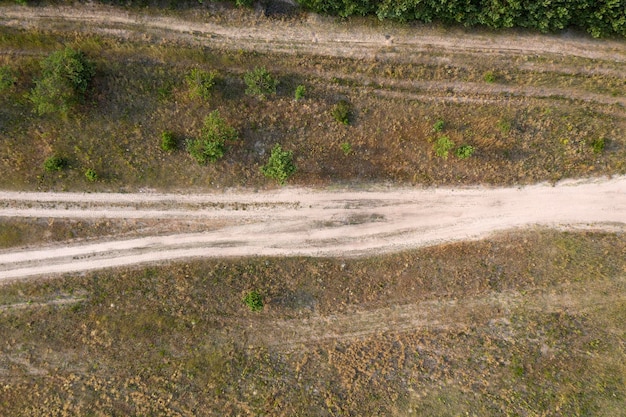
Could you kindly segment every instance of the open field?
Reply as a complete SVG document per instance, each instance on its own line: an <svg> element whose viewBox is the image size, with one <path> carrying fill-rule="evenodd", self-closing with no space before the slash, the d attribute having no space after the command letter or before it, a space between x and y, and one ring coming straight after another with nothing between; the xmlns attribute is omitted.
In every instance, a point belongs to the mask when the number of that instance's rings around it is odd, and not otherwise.
<svg viewBox="0 0 626 417"><path fill-rule="evenodd" d="M450 244L365 259L255 258L182 262L144 269L121 269L4 286L0 295L0 378L2 382L1 415L194 415L369 415L428 416L485 415L622 416L626 402L626 240L623 233L532 231L500 234L486 241ZM249 312L240 298L249 290L258 290L264 297L264 310L256 313Z"/></svg>
<svg viewBox="0 0 626 417"><path fill-rule="evenodd" d="M626 42L617 40L592 40L578 35L544 36L516 32L500 33L382 24L368 20L337 23L305 15L280 20L266 18L247 11L228 10L218 13L203 9L173 12L166 16L146 16L114 8L79 6L75 8L3 7L0 42L0 65L8 65L17 75L17 84L0 97L0 134L3 140L0 186L11 189L131 191L141 189L215 189L225 187L268 187L271 183L259 172L275 142L294 152L297 173L289 182L302 185L392 182L406 184L515 184L593 175L626 173L625 118L626 71ZM96 77L85 103L65 117L35 115L26 96L38 74L38 61L65 44L82 50L96 63ZM204 117L217 109L239 134L239 140L228 144L223 160L207 166L197 165L184 149L185 140L198 136ZM257 66L266 66L279 81L277 93L262 100L244 94L243 73ZM219 72L218 82L208 100L191 98L183 79L195 67ZM349 125L335 122L330 111L341 99L350 102ZM43 170L44 159L57 154L69 161L67 169L53 173ZM161 132L172 131L180 149L169 154L158 149ZM436 157L434 147L443 135L454 144L448 159ZM471 145L476 152L468 159L458 159L453 151L462 145ZM295 102L293 93L298 85L306 86L305 98ZM84 174L88 168L98 173L98 182L86 182Z"/></svg>
<svg viewBox="0 0 626 417"><path fill-rule="evenodd" d="M267 18L260 8L243 10L206 1L201 6L166 9L115 8L94 4L24 7L0 0L0 373L0 416L589 416L626 417L626 40L596 40L571 31L551 36L516 30L498 32L431 25L402 25L365 18L340 20L302 13ZM95 70L85 94L67 110L36 114L36 88L54 90L59 85L43 83L46 57L67 47L82 51ZM280 189L261 172L276 143L292 153L296 172ZM211 113L227 139L199 164L190 143L209 133L205 120ZM247 94L249 71L264 66L279 83L262 97Z"/></svg>

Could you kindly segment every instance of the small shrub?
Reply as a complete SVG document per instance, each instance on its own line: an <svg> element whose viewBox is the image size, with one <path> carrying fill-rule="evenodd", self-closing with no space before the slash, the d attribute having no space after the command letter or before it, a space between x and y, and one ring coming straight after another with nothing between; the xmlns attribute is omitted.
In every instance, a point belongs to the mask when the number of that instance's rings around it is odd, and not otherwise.
<svg viewBox="0 0 626 417"><path fill-rule="evenodd" d="M304 98L306 93L306 89L304 85L299 85L296 87L295 94L295 99L296 101L300 100Z"/></svg>
<svg viewBox="0 0 626 417"><path fill-rule="evenodd" d="M257 67L253 70L248 72L244 75L244 81L247 87L245 93L249 95L264 99L266 96L276 94L277 81L264 67Z"/></svg>
<svg viewBox="0 0 626 417"><path fill-rule="evenodd" d="M295 173L296 169L295 165L293 163L293 151L283 151L280 144L276 144L272 150L268 163L261 168L261 172L267 177L277 180L279 184L283 185L289 177Z"/></svg>
<svg viewBox="0 0 626 417"><path fill-rule="evenodd" d="M432 130L437 133L441 132L444 129L445 123L443 120L439 119L434 123Z"/></svg>
<svg viewBox="0 0 626 417"><path fill-rule="evenodd" d="M204 121L204 125L201 132L200 138L192 139L187 142L187 150L196 161L201 164L205 164L208 162L215 162L224 156L226 142L237 140L238 135L235 129L227 124L225 120L220 115L217 109L208 115Z"/></svg>
<svg viewBox="0 0 626 417"><path fill-rule="evenodd" d="M194 67L185 78L185 81L188 87L190 97L194 98L209 99L219 73L216 71L212 71L208 72Z"/></svg>
<svg viewBox="0 0 626 417"><path fill-rule="evenodd" d="M466 145L462 145L456 149L455 153L458 158L460 159L464 159L468 158L472 156L475 150L473 146L465 144Z"/></svg>
<svg viewBox="0 0 626 417"><path fill-rule="evenodd" d="M0 69L0 92L10 89L14 85L16 81L13 72L10 67L6 66L2 66Z"/></svg>
<svg viewBox="0 0 626 417"><path fill-rule="evenodd" d="M243 298L244 303L250 310L254 312L261 311L264 305L262 295L257 291L249 291Z"/></svg>
<svg viewBox="0 0 626 417"><path fill-rule="evenodd" d="M342 100L336 104L331 111L331 114L336 121L343 124L348 125L350 122L351 105L345 100Z"/></svg>
<svg viewBox="0 0 626 417"><path fill-rule="evenodd" d="M494 83L496 80L496 76L494 72L492 71L486 71L483 76L483 80L488 83Z"/></svg>
<svg viewBox="0 0 626 417"><path fill-rule="evenodd" d="M454 141L450 140L448 136L442 136L435 142L434 146L435 154L439 157L444 159L448 158L449 151L454 147Z"/></svg>
<svg viewBox="0 0 626 417"><path fill-rule="evenodd" d="M606 139L604 138L599 138L592 141L591 141L590 145L595 155L596 154L600 154L604 151L606 144Z"/></svg>
<svg viewBox="0 0 626 417"><path fill-rule="evenodd" d="M344 142L340 144L341 149L346 156L352 153L352 147L350 143L348 142Z"/></svg>
<svg viewBox="0 0 626 417"><path fill-rule="evenodd" d="M255 0L235 0L235 5L238 7L251 7L254 1Z"/></svg>
<svg viewBox="0 0 626 417"><path fill-rule="evenodd" d="M68 163L64 158L54 155L47 158L44 162L44 167L45 171L49 172L60 171L67 167Z"/></svg>
<svg viewBox="0 0 626 417"><path fill-rule="evenodd" d="M177 149L177 143L176 139L172 133L168 131L164 131L161 135L161 141L160 146L161 150L168 152L171 152Z"/></svg>
<svg viewBox="0 0 626 417"><path fill-rule="evenodd" d="M40 78L35 81L35 87L31 90L30 99L34 104L36 112L41 115L56 112L67 113L70 108L82 100L95 73L94 65L88 61L83 53L68 47L62 50L54 52L41 62L42 73Z"/></svg>
<svg viewBox="0 0 626 417"><path fill-rule="evenodd" d="M85 171L85 175L86 179L90 182L93 182L97 181L98 177L97 173L92 169L90 168Z"/></svg>

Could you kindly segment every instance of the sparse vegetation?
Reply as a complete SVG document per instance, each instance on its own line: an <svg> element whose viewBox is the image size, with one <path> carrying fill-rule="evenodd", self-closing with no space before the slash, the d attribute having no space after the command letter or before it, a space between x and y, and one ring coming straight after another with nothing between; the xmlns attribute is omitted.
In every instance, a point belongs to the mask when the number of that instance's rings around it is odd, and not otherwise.
<svg viewBox="0 0 626 417"><path fill-rule="evenodd" d="M35 82L35 87L31 90L30 98L35 107L35 111L40 115L59 112L66 113L76 104L82 101L94 75L95 68L82 52L68 47L62 50L54 52L41 62L41 75Z"/></svg>
<svg viewBox="0 0 626 417"><path fill-rule="evenodd" d="M449 151L454 147L454 142L447 136L441 136L436 140L434 145L434 149L436 156L444 159L448 158Z"/></svg>
<svg viewBox="0 0 626 417"><path fill-rule="evenodd" d="M345 100L341 100L331 109L331 114L336 121L345 125L350 125L351 110L351 106L349 102Z"/></svg>
<svg viewBox="0 0 626 417"><path fill-rule="evenodd" d="M191 156L200 164L205 164L208 162L216 162L224 156L226 142L237 140L238 136L237 131L226 122L220 115L219 111L215 110L205 118L203 127L199 138L187 140L187 149Z"/></svg>
<svg viewBox="0 0 626 417"><path fill-rule="evenodd" d="M205 71L198 68L193 68L185 78L186 83L189 90L189 95L193 98L209 99L218 76L219 75L217 71Z"/></svg>
<svg viewBox="0 0 626 417"><path fill-rule="evenodd" d="M293 162L293 151L284 151L280 145L281 144L276 144L273 148L268 162L261 168L261 172L267 177L276 180L280 185L284 185L289 178L295 173L296 167Z"/></svg>
<svg viewBox="0 0 626 417"><path fill-rule="evenodd" d="M249 95L257 97L264 100L267 96L276 94L277 85L277 81L265 67L257 67L253 70L248 72L244 75L244 81L247 87L245 92Z"/></svg>
<svg viewBox="0 0 626 417"><path fill-rule="evenodd" d="M156 267L119 269L4 285L0 289L0 321L3 388L0 415L53 415L61 409L70 415L120 415L133 408L154 415L228 415L265 414L269 403L281 405L276 415L329 415L329 398L335 415L361 416L384 415L540 415L571 416L595 409L601 415L620 416L626 403L623 339L625 310L623 277L626 242L619 233L561 232L541 230L496 235L482 241L451 244L365 259L256 258L184 261ZM241 298L253 289L264 296L265 313L251 313ZM44 304L59 297L76 301L61 305ZM411 311L418 312L423 322L402 318Z"/></svg>

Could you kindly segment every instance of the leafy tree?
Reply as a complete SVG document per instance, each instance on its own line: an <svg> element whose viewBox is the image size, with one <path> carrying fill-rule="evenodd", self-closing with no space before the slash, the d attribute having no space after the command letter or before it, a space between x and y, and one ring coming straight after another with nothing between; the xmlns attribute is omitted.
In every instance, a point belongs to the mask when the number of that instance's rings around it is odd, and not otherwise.
<svg viewBox="0 0 626 417"><path fill-rule="evenodd" d="M249 95L264 99L266 96L276 94L277 81L264 67L257 67L253 70L248 72L244 75L244 81L247 87L245 93Z"/></svg>
<svg viewBox="0 0 626 417"><path fill-rule="evenodd" d="M94 75L95 69L93 64L89 62L83 53L69 47L53 53L41 62L42 72L30 94L30 99L34 104L36 112L41 115L56 112L67 113L71 107L82 100Z"/></svg>
<svg viewBox="0 0 626 417"><path fill-rule="evenodd" d="M345 100L341 100L335 105L331 111L331 114L336 121L343 124L348 125L350 122L351 108L350 103Z"/></svg>
<svg viewBox="0 0 626 417"><path fill-rule="evenodd" d="M277 180L279 184L284 185L288 178L295 173L296 169L295 165L293 163L293 151L283 151L280 144L276 144L272 150L270 157L266 165L261 168L261 172L267 177Z"/></svg>
<svg viewBox="0 0 626 417"><path fill-rule="evenodd" d="M55 155L48 157L44 162L44 169L49 172L60 171L67 167L68 163L66 159Z"/></svg>
<svg viewBox="0 0 626 417"><path fill-rule="evenodd" d="M226 142L237 140L238 136L237 132L233 127L229 126L226 122L220 115L219 111L215 110L208 115L204 121L204 125L201 132L200 138L192 139L187 142L187 150L196 161L201 164L205 164L208 162L215 162L224 156Z"/></svg>
<svg viewBox="0 0 626 417"><path fill-rule="evenodd" d="M189 89L189 95L193 98L197 97L205 100L209 98L218 76L219 75L217 71L205 71L194 67L185 78L185 81Z"/></svg>
<svg viewBox="0 0 626 417"><path fill-rule="evenodd" d="M0 69L0 92L7 90L12 87L15 83L15 77L10 67L6 66L2 66Z"/></svg>

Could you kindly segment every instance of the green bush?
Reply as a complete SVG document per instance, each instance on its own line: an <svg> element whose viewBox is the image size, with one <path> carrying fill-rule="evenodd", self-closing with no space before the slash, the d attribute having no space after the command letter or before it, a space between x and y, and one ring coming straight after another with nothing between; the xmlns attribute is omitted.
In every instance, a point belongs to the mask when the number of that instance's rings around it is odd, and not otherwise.
<svg viewBox="0 0 626 417"><path fill-rule="evenodd" d="M299 85L296 87L295 94L295 99L296 101L300 100L304 98L306 93L306 89L304 85Z"/></svg>
<svg viewBox="0 0 626 417"><path fill-rule="evenodd" d="M456 149L455 153L458 158L460 159L464 159L468 158L472 156L475 150L473 146L465 144L466 145L462 145Z"/></svg>
<svg viewBox="0 0 626 417"><path fill-rule="evenodd" d="M10 89L14 85L16 81L14 74L10 67L6 66L2 66L0 69L0 92Z"/></svg>
<svg viewBox="0 0 626 417"><path fill-rule="evenodd" d="M494 72L492 71L486 71L483 76L483 80L488 83L494 83L496 80L496 76Z"/></svg>
<svg viewBox="0 0 626 417"><path fill-rule="evenodd" d="M85 171L85 175L86 179L90 182L93 182L97 181L98 177L96 171L90 168Z"/></svg>
<svg viewBox="0 0 626 417"><path fill-rule="evenodd" d="M332 109L331 114L336 121L343 124L347 125L350 123L351 109L350 103L345 100L342 100L336 104Z"/></svg>
<svg viewBox="0 0 626 417"><path fill-rule="evenodd" d="M68 164L66 159L55 155L54 155L47 158L44 162L44 167L45 171L49 172L60 171L67 167Z"/></svg>
<svg viewBox="0 0 626 417"><path fill-rule="evenodd" d="M244 81L247 87L245 93L249 95L264 99L266 96L276 94L277 81L264 67L257 67L253 70L248 72L244 75Z"/></svg>
<svg viewBox="0 0 626 417"><path fill-rule="evenodd" d="M343 152L346 156L352 153L352 147L350 143L348 142L342 142L340 146Z"/></svg>
<svg viewBox="0 0 626 417"><path fill-rule="evenodd" d="M90 84L95 72L94 65L88 61L83 53L68 47L62 50L54 52L41 62L42 72L40 78L35 81L35 87L31 90L30 99L34 104L36 112L41 115L54 112L67 113L69 109L82 100Z"/></svg>
<svg viewBox="0 0 626 417"><path fill-rule="evenodd" d="M168 131L164 131L161 135L161 141L160 146L161 150L168 152L171 152L177 149L177 143L176 139L172 133Z"/></svg>
<svg viewBox="0 0 626 417"><path fill-rule="evenodd" d="M507 120L503 119L499 119L501 120L498 120L497 125L498 130L502 133L505 134L509 133L511 129L511 122Z"/></svg>
<svg viewBox="0 0 626 417"><path fill-rule="evenodd" d="M450 140L448 136L442 136L435 142L434 146L435 154L440 157L447 160L449 152L454 146L454 141Z"/></svg>
<svg viewBox="0 0 626 417"><path fill-rule="evenodd" d="M270 157L266 165L261 168L261 172L267 177L277 180L279 184L283 185L289 177L295 173L296 169L295 165L293 163L293 151L283 151L280 144L276 144L272 150Z"/></svg>
<svg viewBox="0 0 626 417"><path fill-rule="evenodd" d="M604 138L599 138L590 142L590 145L592 149L595 154L600 154L604 151L606 144L606 139Z"/></svg>
<svg viewBox="0 0 626 417"><path fill-rule="evenodd" d="M264 304L262 295L257 291L249 291L243 298L244 303L250 310L254 312L261 311L263 308Z"/></svg>
<svg viewBox="0 0 626 417"><path fill-rule="evenodd" d="M439 119L434 123L432 130L437 133L441 132L444 129L445 123L443 120Z"/></svg>
<svg viewBox="0 0 626 417"><path fill-rule="evenodd" d="M205 164L208 162L216 162L224 156L226 141L233 141L238 139L237 131L232 127L227 124L225 120L221 117L217 109L208 115L205 119L203 129L202 127L200 138L194 139L190 139L187 143L187 150L196 161L201 164Z"/></svg>
<svg viewBox="0 0 626 417"><path fill-rule="evenodd" d="M216 71L212 71L208 72L194 67L185 78L185 81L188 87L190 97L194 98L209 99L219 73Z"/></svg>

